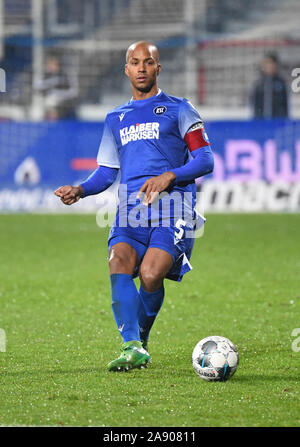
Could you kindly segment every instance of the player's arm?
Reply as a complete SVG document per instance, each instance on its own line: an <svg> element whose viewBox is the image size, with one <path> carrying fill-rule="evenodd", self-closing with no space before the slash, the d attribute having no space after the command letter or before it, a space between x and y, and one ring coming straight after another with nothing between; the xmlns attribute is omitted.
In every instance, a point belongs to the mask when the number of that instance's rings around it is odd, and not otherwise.
<svg viewBox="0 0 300 447"><path fill-rule="evenodd" d="M137 194L137 198L140 198L143 192L145 195L143 201L144 206L154 202L154 201L160 192L165 191L171 184L175 180L176 176L173 172L168 171L160 175L147 179L142 186Z"/></svg>
<svg viewBox="0 0 300 447"><path fill-rule="evenodd" d="M139 198L143 191L145 194L144 204L152 203L160 192L165 190L172 184L176 184L184 182L188 183L193 181L197 178L210 173L213 171L214 163L213 154L211 150L209 141L202 122L198 122L190 127L184 138L188 148L193 158L189 162L184 165L166 172L158 176L146 180L139 192L137 197Z"/></svg>
<svg viewBox="0 0 300 447"><path fill-rule="evenodd" d="M183 182L191 182L197 178L208 174L212 172L214 167L214 160L209 141L202 122L198 122L190 127L184 138L190 153L193 157L189 162L184 165L174 169L171 171L176 176L174 180L175 184Z"/></svg>
<svg viewBox="0 0 300 447"><path fill-rule="evenodd" d="M55 191L55 195L61 198L62 202L67 205L71 205L76 202L80 199L88 196L97 194L104 191L113 184L117 177L118 169L105 166L99 166L85 181L78 186L73 186L69 185L63 186L59 188Z"/></svg>
<svg viewBox="0 0 300 447"><path fill-rule="evenodd" d="M176 177L173 183L177 184L183 182L191 183L197 178L210 173L213 171L214 161L208 137L205 131L203 122L198 112L192 104L188 100L183 100L179 108L178 119L178 125L179 131L186 144L191 156L189 161L184 165L171 170Z"/></svg>
<svg viewBox="0 0 300 447"><path fill-rule="evenodd" d="M118 150L114 136L109 123L109 116L107 116L104 126L103 134L98 152L97 160L99 167L82 183L78 186L70 186L70 185L59 187L54 194L61 198L62 202L67 205L71 205L80 199L88 196L97 194L104 191L113 184L116 179L120 166Z"/></svg>
<svg viewBox="0 0 300 447"><path fill-rule="evenodd" d="M60 197L61 201L66 205L71 205L76 202L81 198L81 190L80 186L76 186L66 185L58 188L54 193L56 196Z"/></svg>
<svg viewBox="0 0 300 447"><path fill-rule="evenodd" d="M189 101L183 100L179 108L178 119L178 126L181 136L185 141L192 158L189 162L184 165L164 173L156 177L152 177L146 181L139 192L138 198L144 191L145 195L144 204L152 203L160 192L165 190L173 184L177 184L182 182L189 183L193 181L197 178L212 172L214 165L213 156L208 138L206 134L202 120L199 114Z"/></svg>

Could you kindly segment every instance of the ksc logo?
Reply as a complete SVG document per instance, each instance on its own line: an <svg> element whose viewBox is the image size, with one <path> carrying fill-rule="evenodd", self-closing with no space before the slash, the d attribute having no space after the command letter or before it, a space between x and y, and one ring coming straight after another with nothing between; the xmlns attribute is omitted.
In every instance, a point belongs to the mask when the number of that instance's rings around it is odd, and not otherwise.
<svg viewBox="0 0 300 447"><path fill-rule="evenodd" d="M154 114L159 115L161 115L166 112L167 108L164 106L158 106L154 108L154 111L153 109Z"/></svg>

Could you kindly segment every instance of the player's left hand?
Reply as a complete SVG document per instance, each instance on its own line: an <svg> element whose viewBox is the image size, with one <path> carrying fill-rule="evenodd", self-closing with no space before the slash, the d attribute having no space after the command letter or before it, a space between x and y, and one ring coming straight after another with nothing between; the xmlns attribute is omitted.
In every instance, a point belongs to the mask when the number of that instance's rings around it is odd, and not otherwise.
<svg viewBox="0 0 300 447"><path fill-rule="evenodd" d="M72 205L72 204L77 202L79 199L83 197L83 190L81 186L75 186L67 185L61 187L57 189L54 193L56 196L60 197L61 201L66 205Z"/></svg>
<svg viewBox="0 0 300 447"><path fill-rule="evenodd" d="M148 205L154 202L160 192L165 191L175 179L176 175L171 171L167 171L161 175L147 179L143 185L140 189L137 195L137 198L140 198L141 194L145 192L145 196L143 202L144 205Z"/></svg>

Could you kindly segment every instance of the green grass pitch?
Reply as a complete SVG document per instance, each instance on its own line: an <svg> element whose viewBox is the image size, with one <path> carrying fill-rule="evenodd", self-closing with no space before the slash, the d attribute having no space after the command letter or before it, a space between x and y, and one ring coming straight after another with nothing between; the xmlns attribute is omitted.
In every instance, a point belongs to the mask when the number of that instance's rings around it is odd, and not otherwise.
<svg viewBox="0 0 300 447"><path fill-rule="evenodd" d="M197 240L191 261L194 268L180 283L166 281L166 299L151 333L150 346L153 362L147 370L134 370L128 373L108 373L105 365L117 355L122 342L111 313L107 259L107 229L99 229L93 215L1 215L0 220L0 251L1 255L0 278L0 326L6 333L6 352L0 352L0 425L69 426L180 426L300 426L299 352L291 346L298 346L291 331L300 326L299 250L300 244L300 215L209 215L203 237ZM209 335L222 335L231 339L239 350L240 364L236 374L226 383L208 383L200 379L192 370L191 355L196 342Z"/></svg>

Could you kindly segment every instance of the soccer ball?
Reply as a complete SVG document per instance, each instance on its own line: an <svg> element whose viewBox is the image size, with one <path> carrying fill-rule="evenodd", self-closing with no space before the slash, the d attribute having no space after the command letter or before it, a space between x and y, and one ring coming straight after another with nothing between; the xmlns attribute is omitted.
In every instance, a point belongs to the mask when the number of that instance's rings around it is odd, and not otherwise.
<svg viewBox="0 0 300 447"><path fill-rule="evenodd" d="M226 381L232 376L238 367L239 359L239 354L234 344L227 338L219 336L209 336L199 341L195 347L192 354L192 361L193 367L197 375L198 375L203 379L209 381Z"/></svg>

